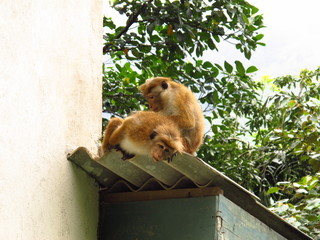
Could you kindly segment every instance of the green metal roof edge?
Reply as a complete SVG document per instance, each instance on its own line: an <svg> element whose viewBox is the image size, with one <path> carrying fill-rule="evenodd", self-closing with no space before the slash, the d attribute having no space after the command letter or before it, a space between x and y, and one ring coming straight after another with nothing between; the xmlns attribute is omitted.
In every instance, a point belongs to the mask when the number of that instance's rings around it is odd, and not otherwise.
<svg viewBox="0 0 320 240"><path fill-rule="evenodd" d="M96 158L90 154L88 150L84 147L80 147L72 153L68 155L68 159L86 172L98 182L103 187L110 188L117 183L121 182L126 185L130 191L142 191L145 185L151 181L155 181L164 189L169 190L176 187L181 179L189 179L198 187L217 186L223 189L225 198L226 197L287 239L303 240L308 239L312 240L312 238L285 221L277 215L272 212L260 203L258 198L253 194L200 159L188 154L183 154L175 156L172 162L168 163L164 161L160 162L154 162L146 157L138 156L130 160L122 161L120 153L114 151L100 158Z"/></svg>

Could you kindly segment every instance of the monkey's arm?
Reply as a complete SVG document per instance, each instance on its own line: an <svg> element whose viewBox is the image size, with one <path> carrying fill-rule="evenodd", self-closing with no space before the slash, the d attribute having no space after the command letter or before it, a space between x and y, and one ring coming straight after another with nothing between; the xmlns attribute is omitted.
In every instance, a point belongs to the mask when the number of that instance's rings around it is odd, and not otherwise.
<svg viewBox="0 0 320 240"><path fill-rule="evenodd" d="M189 92L184 92L187 94L183 95L180 95L180 96L176 98L176 102L173 104L175 104L176 114L169 115L172 120L177 123L180 128L187 129L191 129L195 127L196 125L196 113L195 108L199 107L198 106L190 100L193 96L189 96L191 95L187 93Z"/></svg>
<svg viewBox="0 0 320 240"><path fill-rule="evenodd" d="M169 115L168 117L172 120L181 128L186 129L190 129L195 127L196 126L196 122L195 117L191 114L189 114L185 112L179 115Z"/></svg>

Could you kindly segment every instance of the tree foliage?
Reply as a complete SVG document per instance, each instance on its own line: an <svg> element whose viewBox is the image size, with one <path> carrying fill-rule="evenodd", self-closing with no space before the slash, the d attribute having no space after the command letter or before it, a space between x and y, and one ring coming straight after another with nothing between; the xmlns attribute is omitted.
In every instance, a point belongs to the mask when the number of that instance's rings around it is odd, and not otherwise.
<svg viewBox="0 0 320 240"><path fill-rule="evenodd" d="M270 202L266 195L266 191L280 181L298 181L302 176L319 171L320 161L320 144L319 140L320 128L319 121L320 107L319 94L320 88L319 79L320 69L313 71L304 70L298 77L288 76L272 79L264 79L264 88L258 92L261 98L255 98L254 111L246 115L246 119L241 119L237 114L231 118L222 120L219 126L212 124L213 136L206 136L206 143L198 154L204 159L208 159L209 163L260 196L267 206ZM249 135L251 140L246 143Z"/></svg>
<svg viewBox="0 0 320 240"><path fill-rule="evenodd" d="M258 44L263 45L260 41L263 36L256 31L263 26L261 15L257 14L258 9L245 1L239 0L233 0L203 1L199 0L189 1L168 1L152 0L144 1L140 0L128 1L121 0L115 2L113 7L128 19L124 26L117 26L111 18L105 17L104 22L105 32L104 38L105 42L104 53L109 58L104 66L103 91L103 111L115 115L124 115L133 110L141 109L142 99L137 92L137 86L152 76L168 76L189 86L200 97L203 104L208 104L208 110L225 103L216 101L228 94L234 98L226 103L231 108L233 103L237 103L240 98L251 98L253 93L249 90L255 83L246 75L258 70L254 67L244 68L241 62L237 62L235 67L226 62L223 67L211 61L204 61L202 57L207 51L216 52L221 41L227 41L234 45L236 50L241 51L248 59ZM232 92L228 93L224 90L226 84ZM225 114L216 109L216 115ZM234 79L229 84L229 80Z"/></svg>
<svg viewBox="0 0 320 240"><path fill-rule="evenodd" d="M311 236L315 239L319 239L320 233L320 175L319 173L312 176L309 175L301 178L298 182L279 182L276 187L270 188L268 192L274 194L279 197L279 200L274 203L270 209L277 214L293 225L299 228Z"/></svg>
<svg viewBox="0 0 320 240"><path fill-rule="evenodd" d="M298 200L293 189L295 182L300 184L307 175L314 179L320 167L320 133L319 124L320 104L319 69L312 71L304 70L297 76L286 76L273 79L266 77L260 81L255 81L251 75L258 70L253 66L245 66L239 61L216 64L214 56L218 54L219 44L224 41L234 45L234 50L242 52L246 58L250 59L252 52L260 45L265 45L260 41L264 35L258 32L263 26L263 20L256 7L243 0L187 1L134 0L128 1L120 0L114 2L113 8L128 18L126 24L118 26L109 16L104 17L105 41L103 50L107 60L103 67L103 111L111 115L124 116L132 111L145 109L144 100L136 88L151 76L168 76L186 85L198 96L210 128L205 137L204 144L198 152L198 156L246 188L258 195L266 206L273 204L275 211L286 218L295 215L301 229L313 235L317 224L310 223L306 229L303 224L316 216L315 209L308 207L310 198L304 196ZM286 212L281 212L277 207L282 201L289 206ZM314 196L314 191L319 191L318 187L304 188L310 196ZM286 186L280 187L282 182L287 182Z"/></svg>
<svg viewBox="0 0 320 240"><path fill-rule="evenodd" d="M302 230L313 236L317 236L319 232L319 193L320 147L320 125L319 121L320 115L320 67L314 71L302 70L299 76L286 76L273 79L267 77L262 80L264 86L260 92L261 97L256 103L255 113L248 115L246 119L233 118L229 120L224 120L220 123L222 127L217 130L212 136L206 136L205 143L198 153L201 158L259 196L266 206L272 205L271 209Z"/></svg>

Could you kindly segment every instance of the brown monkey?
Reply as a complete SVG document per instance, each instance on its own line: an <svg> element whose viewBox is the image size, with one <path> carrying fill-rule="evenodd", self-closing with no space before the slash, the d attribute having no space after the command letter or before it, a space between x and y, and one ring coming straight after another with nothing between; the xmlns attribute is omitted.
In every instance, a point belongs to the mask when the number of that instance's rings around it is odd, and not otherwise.
<svg viewBox="0 0 320 240"><path fill-rule="evenodd" d="M102 145L102 149L104 153L108 152L110 148L115 148L122 151L124 159L132 158L135 154L151 156L155 161L166 160L170 161L175 153L183 151L183 147L182 140L180 136L180 132L175 122L165 116L155 112L144 111L140 111L135 113L124 119L116 118L112 118L107 126Z"/></svg>
<svg viewBox="0 0 320 240"><path fill-rule="evenodd" d="M139 88L148 102L149 104L149 108L153 111L158 112L171 118L179 126L183 140L183 144L186 152L194 154L202 143L203 138L204 118L199 104L193 93L188 88L182 84L175 82L170 78L164 77L156 77L147 80Z"/></svg>

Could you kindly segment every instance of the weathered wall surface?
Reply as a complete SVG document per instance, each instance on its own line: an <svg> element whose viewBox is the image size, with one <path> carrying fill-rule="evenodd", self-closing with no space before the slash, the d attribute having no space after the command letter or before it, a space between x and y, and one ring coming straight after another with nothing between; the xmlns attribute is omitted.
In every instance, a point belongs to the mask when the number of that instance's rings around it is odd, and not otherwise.
<svg viewBox="0 0 320 240"><path fill-rule="evenodd" d="M54 240L68 239L81 240L96 239L98 215L98 189L93 180L66 159L67 153L78 146L85 146L93 152L97 152L97 144L101 131L101 76L102 48L102 0L67 1L63 0L36 0L12 1L0 0L1 31L0 46L0 215L0 239L10 239L35 240L39 239Z"/></svg>

